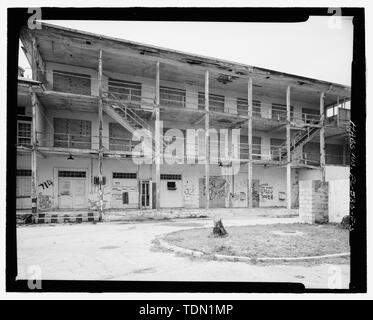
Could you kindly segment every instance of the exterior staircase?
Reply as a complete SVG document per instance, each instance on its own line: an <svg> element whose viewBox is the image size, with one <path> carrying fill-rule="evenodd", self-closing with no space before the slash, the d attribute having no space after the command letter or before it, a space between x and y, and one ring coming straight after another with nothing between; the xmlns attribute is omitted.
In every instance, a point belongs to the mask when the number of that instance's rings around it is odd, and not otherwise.
<svg viewBox="0 0 373 320"><path fill-rule="evenodd" d="M104 104L103 109L110 117L122 126L132 134L140 140L144 133L152 140L152 154L154 159L155 151L155 138L152 133L153 133L152 127L135 112L132 108L127 105L121 100L119 96L111 92L106 92L109 99L115 101L114 103ZM167 146L163 140L161 147L165 148ZM146 129L140 133L137 129Z"/></svg>
<svg viewBox="0 0 373 320"><path fill-rule="evenodd" d="M121 102L119 97L112 93L108 92L108 98L115 100L116 102L112 104L108 105L109 104L104 104L103 109L112 119L116 121L132 134L137 135L136 129L145 129L151 134L152 130L148 123L141 118L137 113L125 104ZM140 139L140 134L136 136Z"/></svg>
<svg viewBox="0 0 373 320"><path fill-rule="evenodd" d="M307 128L301 131L295 136L291 142L290 147L290 151L292 154L295 150L300 148L316 136L319 132L321 128L322 127L307 127ZM281 145L281 155L281 159L286 159L287 157L286 142Z"/></svg>

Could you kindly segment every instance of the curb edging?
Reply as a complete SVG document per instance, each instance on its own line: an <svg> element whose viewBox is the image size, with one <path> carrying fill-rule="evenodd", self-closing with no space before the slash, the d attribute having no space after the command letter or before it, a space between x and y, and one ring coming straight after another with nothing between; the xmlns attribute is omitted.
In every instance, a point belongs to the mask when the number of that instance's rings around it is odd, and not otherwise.
<svg viewBox="0 0 373 320"><path fill-rule="evenodd" d="M350 253L344 253L330 254L317 256L295 257L259 257L253 258L249 257L228 255L216 254L211 255L205 253L201 251L183 248L178 246L172 245L163 240L164 239L159 239L159 245L163 248L178 253L190 255L197 257L201 257L204 256L208 257L212 257L217 260L222 261L246 262L261 261L291 261L314 260L328 258L350 256Z"/></svg>

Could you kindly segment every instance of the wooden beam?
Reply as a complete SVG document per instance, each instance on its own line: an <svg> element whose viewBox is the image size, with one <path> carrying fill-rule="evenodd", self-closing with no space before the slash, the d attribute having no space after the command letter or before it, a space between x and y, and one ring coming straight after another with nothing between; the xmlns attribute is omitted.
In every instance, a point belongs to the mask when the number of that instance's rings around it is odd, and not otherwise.
<svg viewBox="0 0 373 320"><path fill-rule="evenodd" d="M160 175L160 163L161 141L161 134L160 129L161 131L160 120L160 63L158 60L156 63L155 92L155 100L156 104L155 109L155 170L156 190L155 195L156 193L156 209L159 210L160 208L160 182L161 184Z"/></svg>
<svg viewBox="0 0 373 320"><path fill-rule="evenodd" d="M37 99L36 95L31 86L30 87L30 91L32 107L32 124L31 141L32 145L31 158L31 170L32 174L31 179L31 192L32 210L32 214L35 215L37 214L37 204L38 206L37 199L38 178L37 163L37 146L36 117L38 105Z"/></svg>
<svg viewBox="0 0 373 320"><path fill-rule="evenodd" d="M286 132L286 137L287 157L286 176L287 204L287 208L290 212L291 208L291 152L290 148L291 144L290 138L291 139L290 131L291 119L291 111L290 90L290 86L287 87L286 96L286 108L287 114L286 112L287 117Z"/></svg>
<svg viewBox="0 0 373 320"><path fill-rule="evenodd" d="M320 108L321 124L322 126L320 130L320 163L322 174L322 181L325 181L325 116L324 99L325 95L323 91L320 95Z"/></svg>
<svg viewBox="0 0 373 320"><path fill-rule="evenodd" d="M99 95L98 106L98 110L99 132L99 152L98 156L99 168L99 213L100 214L99 219L101 222L103 218L103 193L104 195L103 188L103 98L102 63L102 51L100 48L99 52L98 69L98 91Z"/></svg>
<svg viewBox="0 0 373 320"><path fill-rule="evenodd" d="M38 49L36 38L33 35L31 42L31 48L24 47L26 48L23 50L27 52L26 56L31 63L30 63L32 70L32 79L36 81L41 81L39 82L45 83L45 74L46 76L45 64L42 58Z"/></svg>
<svg viewBox="0 0 373 320"><path fill-rule="evenodd" d="M253 83L252 78L249 78L248 83L248 183L247 181L248 185L247 191L248 193L247 197L248 201L248 208L252 208L253 206L252 195L252 129L253 101L253 95L252 91L253 87Z"/></svg>
<svg viewBox="0 0 373 320"><path fill-rule="evenodd" d="M209 72L207 69L205 72L205 162L205 187L206 203L205 205L206 209L209 209L209 198L210 194L209 189L209 174L210 158L209 141L210 143L209 134L209 118L210 114L209 109Z"/></svg>
<svg viewBox="0 0 373 320"><path fill-rule="evenodd" d="M38 146L38 151L45 152L45 153L64 154L69 155L67 154L80 155L95 155L97 156L99 152L98 150L90 149L69 148L55 147L50 147Z"/></svg>

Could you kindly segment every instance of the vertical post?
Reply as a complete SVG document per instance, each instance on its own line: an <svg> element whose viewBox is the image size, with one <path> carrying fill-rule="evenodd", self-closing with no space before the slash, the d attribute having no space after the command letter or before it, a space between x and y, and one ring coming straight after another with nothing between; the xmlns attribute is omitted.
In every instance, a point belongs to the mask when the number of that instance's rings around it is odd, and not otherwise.
<svg viewBox="0 0 373 320"><path fill-rule="evenodd" d="M103 128L103 106L102 93L103 95L102 88L102 50L100 50L99 53L98 79L98 84L99 102L98 106L99 124L99 155L98 159L99 163L99 212L100 216L99 220L102 221L103 217L103 145L102 141L103 137L102 138Z"/></svg>
<svg viewBox="0 0 373 320"><path fill-rule="evenodd" d="M209 209L209 199L210 195L209 188L209 174L210 156L210 152L209 125L209 72L207 69L205 72L205 160L206 158L205 167L205 183L206 205L206 209Z"/></svg>
<svg viewBox="0 0 373 320"><path fill-rule="evenodd" d="M159 210L160 208L160 159L161 143L160 138L161 140L160 123L160 63L161 62L157 61L156 66L156 74L155 85L156 91L155 98L156 96L155 117L155 169L156 189L156 209Z"/></svg>
<svg viewBox="0 0 373 320"><path fill-rule="evenodd" d="M35 37L32 37L32 67L31 65L32 71L32 79L37 81L38 79L37 75L38 73L36 59L37 46Z"/></svg>
<svg viewBox="0 0 373 320"><path fill-rule="evenodd" d="M36 95L37 94L34 93L30 85L30 91L32 106L32 135L31 137L32 141L31 164L32 178L31 176L32 188L31 192L32 210L32 214L35 215L37 214L37 191L38 185L37 176L38 178L37 171L37 140L36 123L36 119L37 107L38 107Z"/></svg>
<svg viewBox="0 0 373 320"><path fill-rule="evenodd" d="M286 111L287 111L286 115L287 119L286 130L286 135L287 157L286 178L287 202L287 209L291 211L291 149L290 147L291 143L290 139L291 139L290 127L291 113L290 90L290 86L287 87L286 96Z"/></svg>
<svg viewBox="0 0 373 320"><path fill-rule="evenodd" d="M248 193L248 208L252 208L253 207L252 194L252 123L253 101L253 97L252 92L253 84L251 76L248 80L248 183L248 189L247 187Z"/></svg>
<svg viewBox="0 0 373 320"><path fill-rule="evenodd" d="M324 97L325 95L323 91L320 95L320 112L321 126L322 126L320 130L320 163L322 174L322 180L324 183L325 179L325 116L324 101Z"/></svg>

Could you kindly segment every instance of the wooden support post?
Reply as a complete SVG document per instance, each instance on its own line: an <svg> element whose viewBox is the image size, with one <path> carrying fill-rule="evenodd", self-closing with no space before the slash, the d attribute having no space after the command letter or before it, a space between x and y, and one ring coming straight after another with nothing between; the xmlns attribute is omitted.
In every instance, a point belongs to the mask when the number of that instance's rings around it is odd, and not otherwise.
<svg viewBox="0 0 373 320"><path fill-rule="evenodd" d="M209 188L209 172L210 158L209 141L210 143L209 134L209 72L207 69L205 72L205 160L206 158L205 167L205 183L206 205L206 209L209 209L209 199L210 195Z"/></svg>
<svg viewBox="0 0 373 320"><path fill-rule="evenodd" d="M31 170L32 174L31 179L31 186L32 188L31 192L32 210L32 214L35 215L37 214L37 204L38 206L37 197L38 180L37 159L37 141L36 120L36 116L38 105L36 95L31 86L30 87L30 91L32 107L32 133L31 138L32 142L31 163Z"/></svg>
<svg viewBox="0 0 373 320"><path fill-rule="evenodd" d="M320 95L320 110L321 126L322 126L320 130L320 163L322 174L322 180L324 183L325 179L325 117L324 98L325 95L323 91Z"/></svg>
<svg viewBox="0 0 373 320"><path fill-rule="evenodd" d="M103 108L102 73L102 50L100 50L99 53L98 79L98 83L99 103L98 107L99 123L99 155L98 159L99 163L99 213L100 215L99 220L102 221L103 217L103 175L103 139L102 135L103 131Z"/></svg>
<svg viewBox="0 0 373 320"><path fill-rule="evenodd" d="M286 135L287 157L286 177L287 203L287 208L290 212L291 208L291 147L290 149L291 141L290 124L291 116L291 112L290 91L290 86L287 87L286 96L286 108L287 114Z"/></svg>
<svg viewBox="0 0 373 320"><path fill-rule="evenodd" d="M35 37L32 37L32 66L31 64L32 72L32 79L37 81L38 79L37 61L36 60L37 46Z"/></svg>
<svg viewBox="0 0 373 320"><path fill-rule="evenodd" d="M156 209L159 210L160 208L160 182L161 184L160 175L160 159L161 145L160 110L160 63L161 62L157 61L156 66L156 77L155 81L156 93L155 98L156 96L155 115L155 168L156 190Z"/></svg>
<svg viewBox="0 0 373 320"><path fill-rule="evenodd" d="M252 208L253 207L252 194L252 122L253 100L253 96L252 92L253 84L251 76L248 80L248 182L247 180L248 186L247 190L248 194L247 196L248 202L248 208Z"/></svg>

